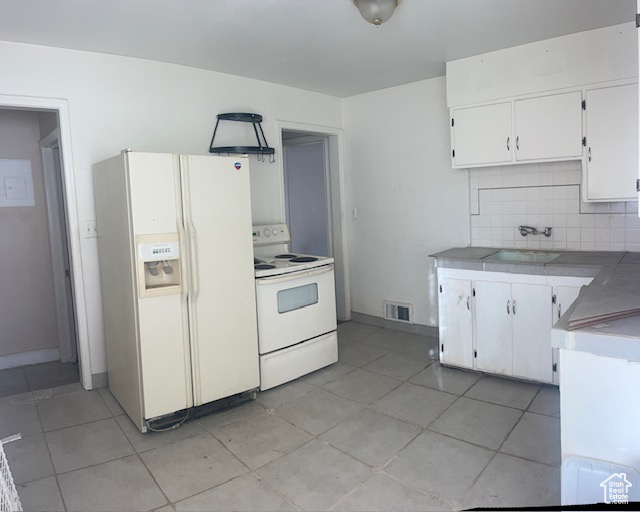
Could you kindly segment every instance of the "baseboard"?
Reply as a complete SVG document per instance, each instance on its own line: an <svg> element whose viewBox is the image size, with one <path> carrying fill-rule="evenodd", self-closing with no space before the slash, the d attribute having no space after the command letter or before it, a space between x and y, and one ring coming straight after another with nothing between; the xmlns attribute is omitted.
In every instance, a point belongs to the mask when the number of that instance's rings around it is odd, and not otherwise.
<svg viewBox="0 0 640 512"><path fill-rule="evenodd" d="M101 388L108 387L108 372L104 372L97 374L92 374L91 378L92 382L92 389L97 389Z"/></svg>
<svg viewBox="0 0 640 512"><path fill-rule="evenodd" d="M0 370L28 365L38 364L60 360L60 353L58 348L49 348L2 356L0 356Z"/></svg>
<svg viewBox="0 0 640 512"><path fill-rule="evenodd" d="M351 317L352 321L358 322L398 331L408 332L420 335L438 338L438 327L416 324L409 324L387 320L383 318L351 311Z"/></svg>

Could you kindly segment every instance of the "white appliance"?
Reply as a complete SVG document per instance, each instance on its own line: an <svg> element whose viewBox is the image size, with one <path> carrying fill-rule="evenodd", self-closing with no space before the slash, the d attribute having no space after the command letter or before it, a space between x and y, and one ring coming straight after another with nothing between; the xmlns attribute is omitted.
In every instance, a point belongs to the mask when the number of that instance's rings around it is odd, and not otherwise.
<svg viewBox="0 0 640 512"><path fill-rule="evenodd" d="M120 155L94 165L94 177L104 316L110 390L142 433L158 423L148 421L153 419L258 388L259 376L255 295L252 255L249 167L247 157L184 156L123 151Z"/></svg>
<svg viewBox="0 0 640 512"><path fill-rule="evenodd" d="M258 337L260 368L260 390L266 390L292 380L336 362L338 357L334 267L334 258L291 254L286 251L290 237L287 224L253 226L253 233L256 295L258 320Z"/></svg>

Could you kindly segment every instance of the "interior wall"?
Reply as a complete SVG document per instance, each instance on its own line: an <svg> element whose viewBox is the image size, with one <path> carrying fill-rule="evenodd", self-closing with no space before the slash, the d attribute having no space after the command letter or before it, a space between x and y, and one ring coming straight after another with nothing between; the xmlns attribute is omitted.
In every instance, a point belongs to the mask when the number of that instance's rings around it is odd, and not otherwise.
<svg viewBox="0 0 640 512"><path fill-rule="evenodd" d="M456 246L468 246L470 241L468 170L451 170L449 151L449 122L445 93L445 77L432 79L343 99L343 121L350 174L350 264L353 311L378 317L383 317L383 299L414 304L414 323L436 327L438 321L437 294L437 278L433 259L427 255Z"/></svg>
<svg viewBox="0 0 640 512"><path fill-rule="evenodd" d="M38 112L38 118L40 134L40 138L42 139L48 135L58 127L58 117L57 112Z"/></svg>
<svg viewBox="0 0 640 512"><path fill-rule="evenodd" d="M328 209L326 183L325 148L323 140L312 143L285 145L284 157L285 161L285 184L287 191L287 213L291 238L291 251L307 254L322 256L330 256L328 225Z"/></svg>
<svg viewBox="0 0 640 512"><path fill-rule="evenodd" d="M341 104L338 98L260 81L160 62L32 45L0 42L0 67L4 70L0 87L0 94L67 99L69 107L72 155L63 155L73 163L77 205L78 218L69 220L76 233L85 220L95 220L91 165L116 154L125 148L141 151L192 154L207 154L216 114L226 112L256 112L264 117L262 125L268 142L277 141L276 120L339 128L341 124ZM81 263L85 287L91 371L94 375L106 372L106 365L97 244L96 238L81 238ZM258 161L251 157L252 214L254 223L274 223L284 221L282 177L278 165ZM232 139L239 128L240 123L221 122L215 145L255 145L255 135L245 130L246 140ZM281 147L276 147L276 159L282 156Z"/></svg>
<svg viewBox="0 0 640 512"><path fill-rule="evenodd" d="M40 130L37 112L0 109L0 158L30 160L34 190L35 206L0 207L0 316L1 334L0 339L0 356L58 347L59 343L55 312L55 304L42 165L40 154Z"/></svg>

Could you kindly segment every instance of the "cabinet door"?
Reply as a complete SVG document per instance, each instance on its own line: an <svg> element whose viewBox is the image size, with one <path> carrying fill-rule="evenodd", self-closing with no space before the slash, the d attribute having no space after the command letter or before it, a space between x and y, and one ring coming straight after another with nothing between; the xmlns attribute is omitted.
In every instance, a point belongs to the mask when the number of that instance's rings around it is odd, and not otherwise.
<svg viewBox="0 0 640 512"><path fill-rule="evenodd" d="M467 280L446 278L442 280L439 301L439 309L440 359L442 363L469 368L473 368L472 325L471 287L471 281Z"/></svg>
<svg viewBox="0 0 640 512"><path fill-rule="evenodd" d="M456 109L452 111L452 136L453 166L460 167L494 164L511 162L512 158L511 123L511 102L505 102L491 105Z"/></svg>
<svg viewBox="0 0 640 512"><path fill-rule="evenodd" d="M582 287L570 286L557 286L554 288L555 302L553 305L553 319L552 323L555 324L570 307L577 298Z"/></svg>
<svg viewBox="0 0 640 512"><path fill-rule="evenodd" d="M581 91L520 100L515 100L515 157L517 161L522 161L546 159L573 158L582 157L582 122Z"/></svg>
<svg viewBox="0 0 640 512"><path fill-rule="evenodd" d="M637 84L619 86L589 90L586 94L586 127L587 147L586 164L587 200L636 200L636 180L638 176L638 95Z"/></svg>
<svg viewBox="0 0 640 512"><path fill-rule="evenodd" d="M551 337L552 317L552 287L547 285L521 284L513 283L512 288L512 317L513 351L513 376L544 382L553 382Z"/></svg>
<svg viewBox="0 0 640 512"><path fill-rule="evenodd" d="M553 290L555 298L553 306L553 311L552 324L555 324L560 318L570 307L577 298L582 287L572 286L555 286ZM553 381L554 384L559 384L560 369L559 354L559 350L556 348L552 349L554 366Z"/></svg>
<svg viewBox="0 0 640 512"><path fill-rule="evenodd" d="M474 285L476 293L475 300L476 344L476 369L493 373L509 375L512 373L512 348L511 321L512 317L511 298L511 284L507 283L495 282L475 281Z"/></svg>

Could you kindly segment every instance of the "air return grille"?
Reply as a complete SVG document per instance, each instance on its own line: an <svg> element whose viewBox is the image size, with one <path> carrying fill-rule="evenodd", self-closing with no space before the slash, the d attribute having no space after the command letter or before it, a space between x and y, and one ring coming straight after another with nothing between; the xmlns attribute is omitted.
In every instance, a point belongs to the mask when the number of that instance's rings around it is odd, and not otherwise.
<svg viewBox="0 0 640 512"><path fill-rule="evenodd" d="M411 304L394 302L384 300L384 318L386 319L398 321L413 324L413 305Z"/></svg>

